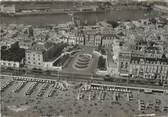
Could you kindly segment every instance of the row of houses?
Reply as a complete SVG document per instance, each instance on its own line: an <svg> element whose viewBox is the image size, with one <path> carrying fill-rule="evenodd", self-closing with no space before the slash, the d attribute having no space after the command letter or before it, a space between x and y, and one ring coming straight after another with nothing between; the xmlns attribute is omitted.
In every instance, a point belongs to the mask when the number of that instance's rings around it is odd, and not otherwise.
<svg viewBox="0 0 168 117"><path fill-rule="evenodd" d="M118 69L118 73L121 75L131 76L130 75L137 77L141 77L147 79L157 79L168 80L168 57L163 53L153 53L138 51L121 51L119 54L118 65L117 63Z"/></svg>
<svg viewBox="0 0 168 117"><path fill-rule="evenodd" d="M102 46L106 48L111 48L113 44L114 39L119 39L119 38L115 32L110 29L104 30L104 28L102 32L102 30L100 31L101 30L90 28L92 29L82 30L77 32L76 35L76 44L82 45L95 47Z"/></svg>

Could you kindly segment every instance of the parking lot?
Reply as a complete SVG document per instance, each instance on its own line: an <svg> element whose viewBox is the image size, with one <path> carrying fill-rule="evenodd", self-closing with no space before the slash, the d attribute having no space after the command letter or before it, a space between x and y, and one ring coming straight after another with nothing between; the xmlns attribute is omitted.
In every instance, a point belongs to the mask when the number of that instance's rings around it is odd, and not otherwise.
<svg viewBox="0 0 168 117"><path fill-rule="evenodd" d="M27 79L15 78L11 79L13 78L9 78L7 79L1 79L1 84L2 82L1 89L1 93L13 93L14 95L21 96L30 96L35 97L33 96L44 97L50 97L54 95L54 92L58 91L56 90L63 91L67 90L65 86L60 82L53 81L53 82L48 81L40 80L39 81L35 79Z"/></svg>
<svg viewBox="0 0 168 117"><path fill-rule="evenodd" d="M168 113L167 109L168 103L168 95L159 93L154 93L150 94L134 90L128 90L120 88L110 88L96 87L94 86L88 87L90 84L83 82L82 85L76 84L71 83L71 85L66 85L71 82L66 83L63 81L56 81L41 79L16 78L13 79L11 78L3 78L5 79L0 79L2 84L1 88L7 85L9 85L1 91L2 95L1 103L2 101L2 115L15 115L15 117L35 117L56 115L56 117L61 115L64 117L69 117L74 116L79 117L106 117L110 116L115 117L134 117L134 115L152 113L159 115L163 114L164 115ZM16 111L10 109L14 107L18 109L27 107L29 109L22 111Z"/></svg>

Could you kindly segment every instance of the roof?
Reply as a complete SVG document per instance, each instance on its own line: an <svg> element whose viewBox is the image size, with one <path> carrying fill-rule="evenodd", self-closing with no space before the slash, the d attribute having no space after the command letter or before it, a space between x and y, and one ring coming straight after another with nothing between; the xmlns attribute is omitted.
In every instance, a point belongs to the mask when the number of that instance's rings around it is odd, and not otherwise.
<svg viewBox="0 0 168 117"><path fill-rule="evenodd" d="M54 43L48 42L45 43L39 42L35 44L28 50L35 51L39 51L44 52L48 50L50 50L48 49L54 46Z"/></svg>
<svg viewBox="0 0 168 117"><path fill-rule="evenodd" d="M29 43L33 43L33 41L31 40L22 40L18 42L20 43L18 44L22 43L20 44Z"/></svg>
<svg viewBox="0 0 168 117"><path fill-rule="evenodd" d="M150 46L151 47L147 47L147 50L159 50L159 48L158 47L154 47Z"/></svg>
<svg viewBox="0 0 168 117"><path fill-rule="evenodd" d="M163 56L161 58L151 57L147 57L141 52L133 52L135 51L131 52L125 52L127 51L121 53L120 52L119 57L123 57L128 59L129 57L131 63L132 62L137 61L138 63L142 60L144 60L144 62L149 62L147 61L151 62L155 62L156 64L156 62L165 63L163 64L168 65L168 57L167 59L165 55L161 55Z"/></svg>
<svg viewBox="0 0 168 117"><path fill-rule="evenodd" d="M131 62L137 61L139 63L142 59L145 63L150 62L151 62L158 63L156 62L163 63L165 64L163 65L168 65L168 58L151 58L147 57L149 58L141 57L131 57L131 61L130 59Z"/></svg>

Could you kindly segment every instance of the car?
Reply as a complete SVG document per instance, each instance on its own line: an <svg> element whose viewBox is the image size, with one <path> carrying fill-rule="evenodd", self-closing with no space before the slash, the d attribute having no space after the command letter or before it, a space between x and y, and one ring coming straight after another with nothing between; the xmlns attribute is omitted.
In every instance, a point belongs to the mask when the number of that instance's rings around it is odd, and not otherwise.
<svg viewBox="0 0 168 117"><path fill-rule="evenodd" d="M48 97L54 96L53 95L55 91L55 89L51 89L51 90L48 95Z"/></svg>

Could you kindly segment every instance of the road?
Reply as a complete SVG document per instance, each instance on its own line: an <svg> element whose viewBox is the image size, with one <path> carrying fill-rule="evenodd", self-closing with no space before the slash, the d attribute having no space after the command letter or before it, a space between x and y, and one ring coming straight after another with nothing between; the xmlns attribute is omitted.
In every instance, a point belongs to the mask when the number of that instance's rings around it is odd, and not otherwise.
<svg viewBox="0 0 168 117"><path fill-rule="evenodd" d="M1 74L8 75L13 75L20 76L31 77L54 80L61 80L72 81L76 81L83 82L81 81L88 82L96 82L110 84L114 84L129 85L139 85L139 87L143 86L148 87L165 88L168 88L166 87L160 86L159 81L160 80L151 80L139 78L124 77L118 76L106 77L106 78L102 76L95 75L91 75L76 73L70 73L62 72L50 71L49 73L41 71L40 73L36 73L32 71L28 70L24 70L27 72L23 72L22 68L20 71L14 70L9 70L1 69Z"/></svg>
<svg viewBox="0 0 168 117"><path fill-rule="evenodd" d="M108 71L110 74L111 75L115 74L115 69L113 69L117 67L116 66L113 59L113 51L112 53L111 49L107 49L106 53L107 51L107 57L108 67Z"/></svg>
<svg viewBox="0 0 168 117"><path fill-rule="evenodd" d="M85 75L75 74L66 74L58 73L58 74L54 76L48 75L39 75L41 74L34 75L36 74L30 75L23 75L17 76L6 74L6 75L4 74L0 74L1 78L4 78L1 76L10 77L15 77L28 78L32 78L30 79L36 78L46 80L62 80L71 81L82 82L86 82L97 83L105 85L112 85L126 87L137 87L137 89L146 88L148 88L154 90L162 90L162 91L166 90L165 87L159 86L140 84L130 83L126 81L127 82L120 82L124 80L120 80L117 78L115 79L114 77L115 80L111 82L104 81L104 79L100 77L94 77L93 75L93 77ZM89 78L86 78L87 77Z"/></svg>

